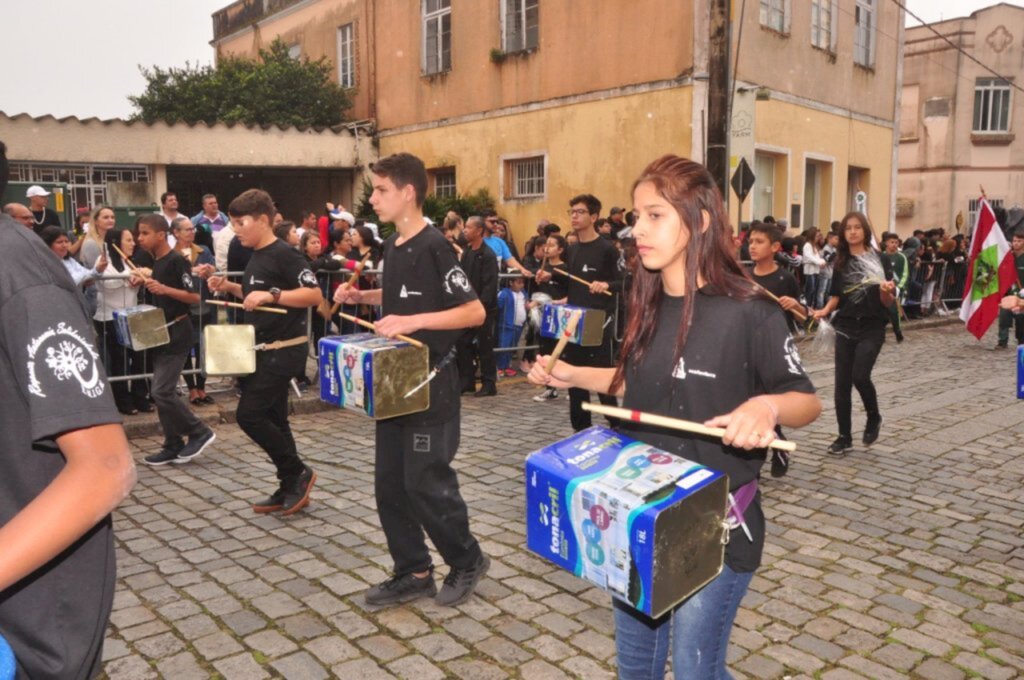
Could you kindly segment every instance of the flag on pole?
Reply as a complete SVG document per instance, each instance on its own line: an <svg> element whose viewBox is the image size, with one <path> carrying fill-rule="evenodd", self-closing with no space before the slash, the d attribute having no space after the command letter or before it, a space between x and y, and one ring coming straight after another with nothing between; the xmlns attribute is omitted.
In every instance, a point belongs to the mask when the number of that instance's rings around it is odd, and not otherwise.
<svg viewBox="0 0 1024 680"><path fill-rule="evenodd" d="M991 325L998 317L1000 298L1017 279L1013 255L987 199L983 196L980 200L977 218L970 245L967 283L959 316L966 324L967 330L980 340Z"/></svg>

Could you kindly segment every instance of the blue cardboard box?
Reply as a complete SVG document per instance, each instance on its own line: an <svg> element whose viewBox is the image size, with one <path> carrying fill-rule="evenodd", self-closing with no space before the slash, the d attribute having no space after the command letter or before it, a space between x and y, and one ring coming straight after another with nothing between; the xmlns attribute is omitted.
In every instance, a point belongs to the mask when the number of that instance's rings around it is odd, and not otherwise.
<svg viewBox="0 0 1024 680"><path fill-rule="evenodd" d="M429 387L423 387L408 397L404 395L425 380L429 371L427 347L418 348L403 341L386 338L369 332L339 336L326 336L319 341L320 389L321 400L339 407L359 412L376 419L385 419L426 410L429 406Z"/></svg>
<svg viewBox="0 0 1024 680"><path fill-rule="evenodd" d="M534 553L591 582L648 616L658 617L717 577L723 565L728 476L600 426L594 426L531 454L526 462L527 547Z"/></svg>
<svg viewBox="0 0 1024 680"><path fill-rule="evenodd" d="M604 310L590 309L567 305L546 304L543 310L541 319L540 336L551 339L559 339L564 331L573 312L580 311L582 315L574 333L570 338L569 342L583 346L599 346L602 341L607 314Z"/></svg>

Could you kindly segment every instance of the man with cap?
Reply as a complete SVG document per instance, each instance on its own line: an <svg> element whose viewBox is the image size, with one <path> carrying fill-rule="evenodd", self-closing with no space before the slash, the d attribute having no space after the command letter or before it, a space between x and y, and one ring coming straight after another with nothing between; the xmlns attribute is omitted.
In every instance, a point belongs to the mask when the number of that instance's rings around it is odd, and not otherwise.
<svg viewBox="0 0 1024 680"><path fill-rule="evenodd" d="M47 226L54 226L63 227L58 214L53 210L48 207L49 197L52 193L38 185L32 185L27 189L26 196L29 201L29 207L33 216L33 229L38 234Z"/></svg>
<svg viewBox="0 0 1024 680"><path fill-rule="evenodd" d="M625 221L625 212L623 208L619 207L613 207L610 212L608 218L612 228L612 232L617 239L622 239L630 236L632 229Z"/></svg>

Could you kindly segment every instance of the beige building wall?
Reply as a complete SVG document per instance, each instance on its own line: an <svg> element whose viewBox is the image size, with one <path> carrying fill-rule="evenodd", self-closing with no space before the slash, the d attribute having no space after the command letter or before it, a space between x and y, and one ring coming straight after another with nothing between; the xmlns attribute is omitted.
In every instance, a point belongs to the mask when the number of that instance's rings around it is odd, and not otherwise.
<svg viewBox="0 0 1024 680"><path fill-rule="evenodd" d="M919 228L944 227L953 233L957 213L965 216L964 230L970 230L969 202L979 197L982 186L990 199L1002 200L1005 207L1024 204L1024 137L1020 136L1024 118L1024 98L1019 91L1011 91L1009 133L974 133L975 84L979 78L992 78L992 74L959 53L924 26L906 32L903 122L899 141L898 224L901 234ZM1024 8L1000 4L976 12L971 15L930 25L986 65L1019 85L1024 83Z"/></svg>
<svg viewBox="0 0 1024 680"><path fill-rule="evenodd" d="M373 2L366 0L318 0L293 3L291 7L243 27L213 41L217 56L231 55L255 58L259 50L268 46L278 36L288 45L298 44L303 56L313 61L325 56L333 66L333 80L338 83L338 28L349 23L354 23L356 84L349 94L354 106L346 113L349 120L363 120L374 117L373 56L369 48L373 31ZM242 3L233 3L218 12L228 14Z"/></svg>
<svg viewBox="0 0 1024 680"><path fill-rule="evenodd" d="M666 153L690 156L690 125L691 87L682 87L561 105L448 125L437 125L407 133L383 133L379 149L382 156L401 151L411 152L424 160L428 168L455 166L458 192L471 193L485 187L497 198L498 212L509 219L517 245L533 235L539 219L548 219L568 231L568 199L580 193L594 193L604 204L604 214L613 206L632 207L631 185L647 163ZM505 159L523 155L544 155L548 171L545 197L515 201L503 197Z"/></svg>

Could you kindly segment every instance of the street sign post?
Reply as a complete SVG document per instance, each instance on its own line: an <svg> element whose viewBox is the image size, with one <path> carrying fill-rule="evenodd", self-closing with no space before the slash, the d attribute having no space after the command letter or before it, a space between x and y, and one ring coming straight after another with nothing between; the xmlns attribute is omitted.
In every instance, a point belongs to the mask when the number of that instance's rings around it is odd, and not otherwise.
<svg viewBox="0 0 1024 680"><path fill-rule="evenodd" d="M742 217L742 207L745 199L754 185L756 178L745 158L740 157L737 167L731 179L730 183L739 200L739 216Z"/></svg>

